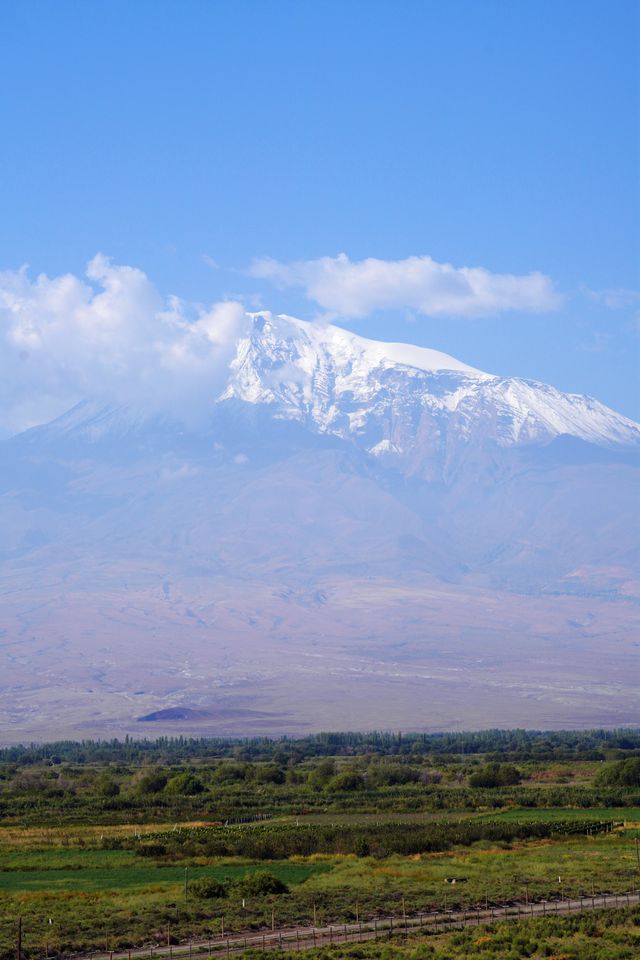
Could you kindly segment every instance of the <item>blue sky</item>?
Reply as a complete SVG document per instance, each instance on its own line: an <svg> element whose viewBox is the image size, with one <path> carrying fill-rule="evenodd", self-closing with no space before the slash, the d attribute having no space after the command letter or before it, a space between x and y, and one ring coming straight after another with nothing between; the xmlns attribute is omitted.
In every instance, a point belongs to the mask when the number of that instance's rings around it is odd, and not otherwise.
<svg viewBox="0 0 640 960"><path fill-rule="evenodd" d="M3 135L0 168L0 272L28 264L32 275L82 274L97 251L145 272L161 292L204 303L231 298L308 318L327 312L361 334L430 345L489 371L535 378L597 397L629 416L640 418L637 382L640 317L638 169L638 4L622 0L391 2L376 0L217 0L126 0L23 0L3 5L0 15L0 107ZM373 257L375 270L412 257L431 257L436 265L483 268L489 276L543 274L546 284L537 298L518 295L471 309L402 293L402 269L378 302L370 297L344 317L344 298L318 285L318 260L342 253L350 266ZM257 257L277 261L272 270L248 268Z"/></svg>

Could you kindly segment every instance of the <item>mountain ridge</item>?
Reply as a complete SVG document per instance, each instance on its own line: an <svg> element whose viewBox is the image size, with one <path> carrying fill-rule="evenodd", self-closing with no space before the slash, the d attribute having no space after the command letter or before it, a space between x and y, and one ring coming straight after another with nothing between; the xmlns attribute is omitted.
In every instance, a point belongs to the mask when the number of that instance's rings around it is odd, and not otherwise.
<svg viewBox="0 0 640 960"><path fill-rule="evenodd" d="M321 432L330 432L341 437L362 437L368 454L407 453L407 447L429 428L437 436L446 424L458 441L490 440L501 446L546 443L561 435L573 436L592 444L615 446L640 446L640 425L586 395L565 393L539 381L488 374L436 350L411 345L370 340L333 325L320 325L283 315L275 318L267 311L249 314L253 329L239 340L225 388L211 399L211 406L232 400L267 407L275 418L296 420ZM98 439L103 432L126 432L144 426L149 416L99 401L83 401L50 423L33 428L70 433L81 431ZM407 434L405 419L416 425L416 435ZM427 417L427 425L418 423L420 408ZM166 413L156 421L172 419ZM380 434L376 443L366 442Z"/></svg>

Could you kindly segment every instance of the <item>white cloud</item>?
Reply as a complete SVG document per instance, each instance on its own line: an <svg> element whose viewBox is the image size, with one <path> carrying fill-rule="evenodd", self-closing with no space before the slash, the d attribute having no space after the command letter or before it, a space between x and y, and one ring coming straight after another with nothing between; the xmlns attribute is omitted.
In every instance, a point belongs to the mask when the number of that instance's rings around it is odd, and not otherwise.
<svg viewBox="0 0 640 960"><path fill-rule="evenodd" d="M626 288L613 288L601 290L592 290L587 288L586 292L589 298L597 302L610 309L623 309L636 306L640 304L640 291Z"/></svg>
<svg viewBox="0 0 640 960"><path fill-rule="evenodd" d="M218 302L207 309L192 306L175 297L163 298L141 269L113 264L100 254L88 264L85 280L70 274L52 278L41 274L33 281L25 270L0 273L0 430L14 432L55 417L82 398L95 398L188 418L222 388L236 342L248 322L243 304L233 301Z"/></svg>
<svg viewBox="0 0 640 960"><path fill-rule="evenodd" d="M428 316L454 315L471 317L486 316L506 311L540 312L555 309L560 305L561 298L549 277L537 272L524 275L494 274L481 267L455 267L437 262L427 256L414 256L403 260L389 261L373 258L352 262L344 253L334 257L325 257L313 260L283 263L268 257L254 260L249 270L252 276L269 280L279 287L302 287L306 296L334 316L363 317L376 310L397 308L414 310Z"/></svg>

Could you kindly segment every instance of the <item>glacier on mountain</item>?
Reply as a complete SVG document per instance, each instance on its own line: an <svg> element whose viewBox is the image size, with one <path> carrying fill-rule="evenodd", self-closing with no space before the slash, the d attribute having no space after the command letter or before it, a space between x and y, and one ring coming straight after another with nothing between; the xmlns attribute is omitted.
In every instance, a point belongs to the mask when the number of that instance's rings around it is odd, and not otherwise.
<svg viewBox="0 0 640 960"><path fill-rule="evenodd" d="M269 405L275 417L300 421L314 430L361 441L370 454L410 454L420 443L441 446L460 441L476 443L490 441L502 446L547 442L564 434L598 445L634 445L640 442L640 426L590 397L565 393L539 382L492 375L469 366L443 353L415 346L369 340L332 325L313 324L286 316L273 317L265 313L253 315L253 332L240 341L227 388L219 399Z"/></svg>

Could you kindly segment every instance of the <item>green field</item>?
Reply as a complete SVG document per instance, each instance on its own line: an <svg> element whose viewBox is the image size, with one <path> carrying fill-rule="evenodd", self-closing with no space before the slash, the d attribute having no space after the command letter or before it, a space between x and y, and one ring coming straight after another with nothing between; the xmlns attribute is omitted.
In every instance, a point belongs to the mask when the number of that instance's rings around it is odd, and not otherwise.
<svg viewBox="0 0 640 960"><path fill-rule="evenodd" d="M582 820L600 819L604 821L613 819L634 822L640 822L640 807L608 808L595 807L591 808L542 808L515 808L481 815L481 818L492 820L520 821L524 819L532 821L546 821L571 819Z"/></svg>
<svg viewBox="0 0 640 960"><path fill-rule="evenodd" d="M87 892L150 887L157 891L163 889L170 891L183 890L185 881L185 868L181 866L147 865L141 866L139 862L114 863L110 866L96 867L81 863L83 857L76 855L76 865L73 869L52 866L48 869L30 870L0 870L0 890L15 893L25 891L82 891ZM189 866L187 876L189 881L205 877L214 877L218 879L239 877L256 870L259 866L264 870L264 864L259 865L244 863L226 863L221 865ZM302 883L314 874L327 870L326 864L301 864L285 862L268 864L269 871L289 885ZM126 855L117 859L127 860ZM115 852L110 852L112 859Z"/></svg>
<svg viewBox="0 0 640 960"><path fill-rule="evenodd" d="M640 835L640 761L640 735L621 732L611 739L605 732L527 735L523 731L460 735L466 750L456 750L456 735L447 735L448 753L437 737L334 735L301 741L217 744L220 755L206 755L208 743L58 745L55 750L19 748L0 760L0 960L16 960L16 918L22 919L22 960L62 959L80 951L107 950L189 940L229 932L318 923L344 924L355 919L523 901L631 892L640 885L637 839ZM635 910L615 916L562 918L422 938L421 942L364 944L317 952L318 959L354 956L358 960L478 957L592 960L639 960ZM626 826L593 834L600 821L620 821Z"/></svg>

